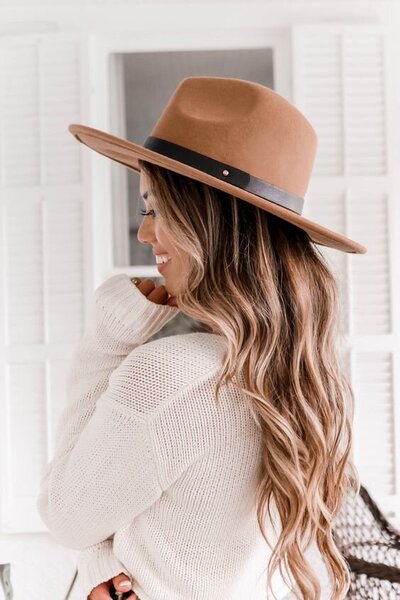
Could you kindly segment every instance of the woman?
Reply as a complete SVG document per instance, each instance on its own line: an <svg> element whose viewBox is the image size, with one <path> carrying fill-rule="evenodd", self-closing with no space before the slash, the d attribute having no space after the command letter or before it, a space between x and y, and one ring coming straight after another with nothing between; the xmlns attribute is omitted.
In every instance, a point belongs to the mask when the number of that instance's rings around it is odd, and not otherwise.
<svg viewBox="0 0 400 600"><path fill-rule="evenodd" d="M61 544L80 549L79 570L89 600L114 597L114 590L133 589L124 597L145 600L209 600L286 598L342 600L349 586L349 567L333 541L332 524L350 489L359 490L358 474L351 460L353 394L340 365L338 320L339 298L336 281L315 243L354 253L365 253L365 247L300 216L316 149L316 135L309 122L296 108L270 89L251 82L226 78L189 77L181 82L143 147L82 125L69 126L77 139L97 151L140 172L140 190L146 208L137 239L169 259L159 268L166 282L161 286L122 274L110 278L96 290L94 319L76 354L68 386L71 400L60 421L55 456L44 476L37 507L53 535ZM205 325L209 331L167 337L145 342L180 310ZM120 586L128 578L128 589Z"/></svg>

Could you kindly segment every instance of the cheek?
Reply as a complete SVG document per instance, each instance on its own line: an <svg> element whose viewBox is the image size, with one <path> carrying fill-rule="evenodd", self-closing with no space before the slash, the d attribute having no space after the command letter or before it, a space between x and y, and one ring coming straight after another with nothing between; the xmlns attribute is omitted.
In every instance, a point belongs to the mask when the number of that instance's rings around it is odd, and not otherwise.
<svg viewBox="0 0 400 600"><path fill-rule="evenodd" d="M171 267L177 275L181 270L185 272L188 267L188 263L187 256L183 253L174 247L170 237L166 231L159 222L156 232L156 236L160 246L172 257Z"/></svg>
<svg viewBox="0 0 400 600"><path fill-rule="evenodd" d="M187 267L186 262L182 260L182 256L178 254L174 254L170 253L172 258L170 262L170 267L168 271L174 280L178 281L185 277L187 271Z"/></svg>
<svg viewBox="0 0 400 600"><path fill-rule="evenodd" d="M175 273L182 279L186 277L190 267L189 262L186 256L185 256L181 254L176 256L174 268Z"/></svg>

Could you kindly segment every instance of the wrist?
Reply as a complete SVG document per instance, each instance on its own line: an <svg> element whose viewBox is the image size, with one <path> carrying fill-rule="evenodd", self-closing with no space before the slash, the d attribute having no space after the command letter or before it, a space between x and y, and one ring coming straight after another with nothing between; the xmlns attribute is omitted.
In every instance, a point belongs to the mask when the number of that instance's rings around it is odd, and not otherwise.
<svg viewBox="0 0 400 600"><path fill-rule="evenodd" d="M143 343L162 328L165 324L175 316L179 310L176 306L171 306L167 304L159 304L148 299L133 282L136 278L132 278L123 273L110 277L97 288L95 295L95 304L96 322L107 334L111 338L129 345L138 345Z"/></svg>

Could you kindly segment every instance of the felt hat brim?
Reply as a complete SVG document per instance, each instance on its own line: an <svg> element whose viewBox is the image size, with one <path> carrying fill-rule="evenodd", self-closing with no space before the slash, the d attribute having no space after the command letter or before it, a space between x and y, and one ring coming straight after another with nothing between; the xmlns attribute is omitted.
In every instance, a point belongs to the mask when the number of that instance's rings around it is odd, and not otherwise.
<svg viewBox="0 0 400 600"><path fill-rule="evenodd" d="M350 253L363 254L367 252L367 248L361 244L343 235L333 231L288 209L211 175L195 168L151 150L143 146L94 128L80 124L69 124L68 130L84 145L109 158L138 172L141 170L138 163L139 158L214 187L259 207L299 227L307 232L313 242L328 247Z"/></svg>

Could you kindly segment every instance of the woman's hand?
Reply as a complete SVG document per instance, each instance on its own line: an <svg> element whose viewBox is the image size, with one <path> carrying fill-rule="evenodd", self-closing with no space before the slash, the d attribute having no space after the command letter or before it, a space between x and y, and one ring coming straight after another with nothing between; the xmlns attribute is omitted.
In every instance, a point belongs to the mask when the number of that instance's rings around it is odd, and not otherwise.
<svg viewBox="0 0 400 600"><path fill-rule="evenodd" d="M164 285L156 286L153 280L147 279L142 281L141 278L136 277L130 280L135 284L134 280L136 280L136 284L139 289L147 298L153 302L160 304L165 304L171 306L177 306L176 300L174 296L170 296L166 289Z"/></svg>
<svg viewBox="0 0 400 600"><path fill-rule="evenodd" d="M94 588L92 590L87 599L88 600L110 600L116 596L111 596L111 590L114 589L118 592L125 592L123 599L126 600L139 600L137 595L135 593L131 591L132 586L129 576L121 572L119 575L113 578L106 582L103 582ZM122 586L120 582L129 581L130 586ZM126 594L126 593L130 591L132 592L130 594Z"/></svg>

